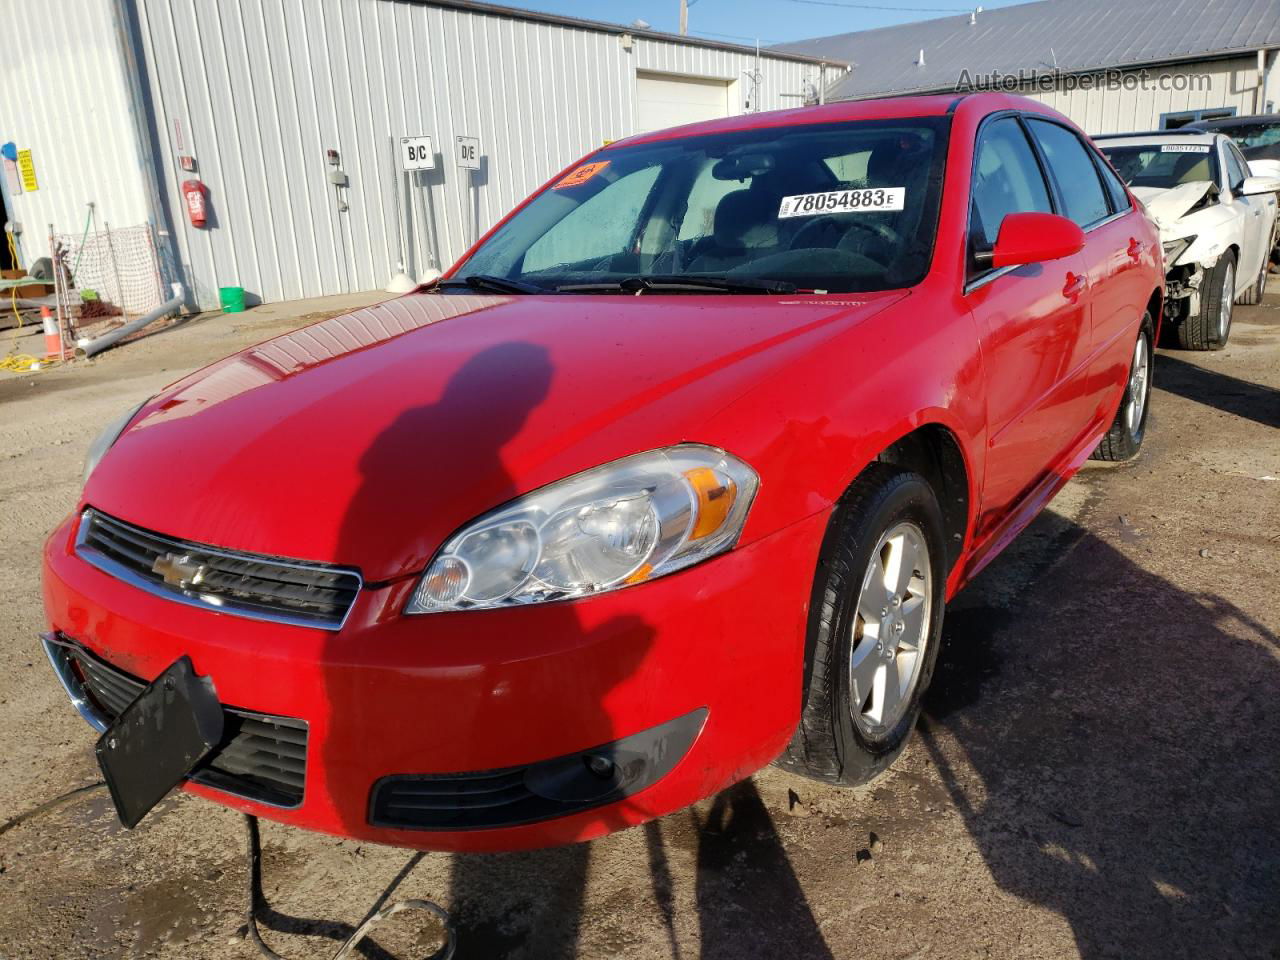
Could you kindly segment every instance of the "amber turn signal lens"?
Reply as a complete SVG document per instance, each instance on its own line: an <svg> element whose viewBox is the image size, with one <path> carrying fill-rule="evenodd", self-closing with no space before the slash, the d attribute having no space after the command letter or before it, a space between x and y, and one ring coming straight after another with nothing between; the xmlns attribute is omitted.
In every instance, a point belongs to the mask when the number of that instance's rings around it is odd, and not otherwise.
<svg viewBox="0 0 1280 960"><path fill-rule="evenodd" d="M709 467L699 467L686 471L685 477L694 491L697 503L697 513L689 539L695 541L715 533L725 523L736 497L736 488L732 480L719 474Z"/></svg>

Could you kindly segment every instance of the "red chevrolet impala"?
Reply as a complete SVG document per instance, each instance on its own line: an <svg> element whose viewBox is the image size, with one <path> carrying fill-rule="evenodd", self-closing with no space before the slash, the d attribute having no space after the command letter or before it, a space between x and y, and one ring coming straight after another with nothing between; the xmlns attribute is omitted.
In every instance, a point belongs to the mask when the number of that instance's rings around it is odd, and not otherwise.
<svg viewBox="0 0 1280 960"><path fill-rule="evenodd" d="M834 784L858 784L886 769L907 743L936 660L946 602L1023 528L1091 454L1111 461L1134 456L1143 440L1163 273L1158 233L1090 142L1064 117L1028 99L984 94L865 102L736 117L618 141L568 168L497 226L435 286L270 340L179 381L122 418L94 444L81 503L49 539L45 555L46 652L76 706L103 734L97 749L123 817L133 822L174 783L228 806L315 830L421 848L499 850L578 841L672 812L775 762Z"/></svg>

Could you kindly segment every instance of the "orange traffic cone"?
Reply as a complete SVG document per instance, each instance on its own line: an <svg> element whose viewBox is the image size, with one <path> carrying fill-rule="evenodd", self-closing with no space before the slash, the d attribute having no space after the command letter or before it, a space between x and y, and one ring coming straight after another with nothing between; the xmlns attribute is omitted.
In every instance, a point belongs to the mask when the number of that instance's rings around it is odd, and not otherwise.
<svg viewBox="0 0 1280 960"><path fill-rule="evenodd" d="M45 343L46 359L63 359L65 355L61 337L56 319L48 307L44 305L41 309L41 317Z"/></svg>

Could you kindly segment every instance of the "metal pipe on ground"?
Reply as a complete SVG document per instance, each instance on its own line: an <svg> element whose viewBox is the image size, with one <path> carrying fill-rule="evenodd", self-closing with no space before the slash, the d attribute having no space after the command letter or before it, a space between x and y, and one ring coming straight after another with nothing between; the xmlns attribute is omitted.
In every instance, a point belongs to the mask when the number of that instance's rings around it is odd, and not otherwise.
<svg viewBox="0 0 1280 960"><path fill-rule="evenodd" d="M174 282L171 286L172 295L171 299L128 323L93 340L82 339L76 343L75 356L79 359L89 358L113 346L121 340L158 319L174 312L182 306L185 295L183 285Z"/></svg>

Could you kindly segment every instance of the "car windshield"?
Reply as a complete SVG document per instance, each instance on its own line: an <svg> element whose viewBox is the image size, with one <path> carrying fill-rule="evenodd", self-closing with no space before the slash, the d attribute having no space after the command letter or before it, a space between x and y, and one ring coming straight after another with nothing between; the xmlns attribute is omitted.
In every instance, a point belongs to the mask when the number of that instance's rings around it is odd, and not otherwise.
<svg viewBox="0 0 1280 960"><path fill-rule="evenodd" d="M1214 126L1214 132L1221 133L1233 138L1247 159L1280 159L1280 121L1275 122L1254 122Z"/></svg>
<svg viewBox="0 0 1280 960"><path fill-rule="evenodd" d="M1115 145L1099 144L1100 148L1127 184L1132 187L1170 188L1196 181L1219 182L1217 153L1209 144L1173 142L1144 145Z"/></svg>
<svg viewBox="0 0 1280 960"><path fill-rule="evenodd" d="M446 284L507 292L717 292L874 291L919 283L929 267L936 229L949 118L913 118L904 120L779 127L680 138L608 149L592 156L526 205L468 258Z"/></svg>

